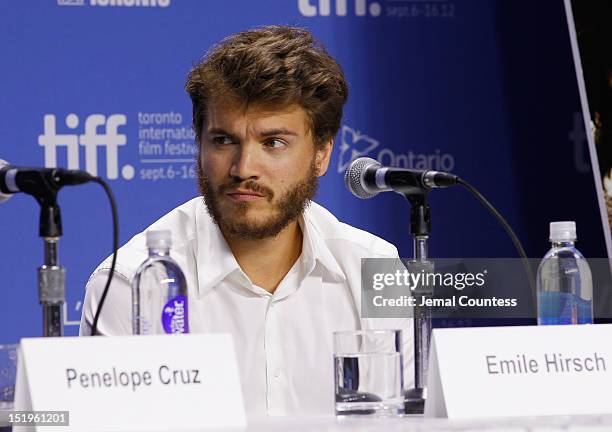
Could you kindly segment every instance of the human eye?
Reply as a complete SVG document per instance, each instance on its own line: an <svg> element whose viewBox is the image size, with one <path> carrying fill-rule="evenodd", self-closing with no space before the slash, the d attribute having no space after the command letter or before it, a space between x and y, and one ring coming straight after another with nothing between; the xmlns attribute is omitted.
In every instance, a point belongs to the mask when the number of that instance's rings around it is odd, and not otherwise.
<svg viewBox="0 0 612 432"><path fill-rule="evenodd" d="M265 146L269 148L276 149L286 148L287 144L285 141L275 138L271 138L265 142Z"/></svg>
<svg viewBox="0 0 612 432"><path fill-rule="evenodd" d="M216 145L222 146L225 145L231 144L233 143L232 139L229 136L223 135L212 136L212 142Z"/></svg>

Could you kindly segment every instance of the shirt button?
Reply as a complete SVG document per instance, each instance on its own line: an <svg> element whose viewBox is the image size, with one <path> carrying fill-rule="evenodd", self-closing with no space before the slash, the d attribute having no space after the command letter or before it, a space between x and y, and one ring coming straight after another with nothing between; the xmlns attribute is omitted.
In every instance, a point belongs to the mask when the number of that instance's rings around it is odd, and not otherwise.
<svg viewBox="0 0 612 432"><path fill-rule="evenodd" d="M279 368L274 371L274 376L275 378L279 378L281 375L281 369Z"/></svg>

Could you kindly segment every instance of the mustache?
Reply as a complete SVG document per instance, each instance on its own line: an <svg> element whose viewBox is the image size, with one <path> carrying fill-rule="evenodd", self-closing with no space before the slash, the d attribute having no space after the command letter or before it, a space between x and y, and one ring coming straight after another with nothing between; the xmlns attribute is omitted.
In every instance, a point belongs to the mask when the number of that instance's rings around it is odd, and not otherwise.
<svg viewBox="0 0 612 432"><path fill-rule="evenodd" d="M273 190L268 187L261 184L253 180L248 180L245 182L238 180L236 181L232 181L228 183L223 184L218 187L219 194L223 194L231 190L236 189L242 189L263 195L265 197L269 200L273 198L274 194Z"/></svg>

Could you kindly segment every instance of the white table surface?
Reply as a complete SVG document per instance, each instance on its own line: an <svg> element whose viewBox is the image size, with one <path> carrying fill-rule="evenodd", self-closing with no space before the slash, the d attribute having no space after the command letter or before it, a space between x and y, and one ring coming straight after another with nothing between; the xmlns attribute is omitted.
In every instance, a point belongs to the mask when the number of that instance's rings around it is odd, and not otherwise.
<svg viewBox="0 0 612 432"><path fill-rule="evenodd" d="M244 431L249 432L341 432L349 431L354 432L383 432L418 431L474 431L535 432L564 431L612 431L612 414L608 415L588 416L523 417L519 418L503 418L458 420L438 419L427 419L420 416L407 416L399 418L362 418L356 417L337 419L333 417L295 418L272 418L251 422Z"/></svg>

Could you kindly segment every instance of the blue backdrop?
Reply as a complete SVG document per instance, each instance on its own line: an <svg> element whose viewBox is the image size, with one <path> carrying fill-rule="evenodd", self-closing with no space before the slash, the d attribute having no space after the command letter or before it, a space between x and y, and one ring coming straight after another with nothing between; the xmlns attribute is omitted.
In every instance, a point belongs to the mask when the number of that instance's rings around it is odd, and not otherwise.
<svg viewBox="0 0 612 432"><path fill-rule="evenodd" d="M342 127L336 139L330 170L321 183L317 200L344 221L374 233L398 245L402 256L412 256L407 205L398 194L383 194L365 202L352 197L344 188L341 175L352 158L365 154L389 165L452 170L473 183L505 214L532 256L542 256L548 247L548 221L576 219L581 250L588 256L605 256L605 247L584 131L565 15L562 1L428 0L5 0L0 3L0 157L16 165L55 166L86 169L108 179L118 199L122 243L174 207L196 195L193 164L193 136L190 130L191 103L183 88L187 72L211 45L230 33L265 24L292 24L311 29L343 67L351 88ZM41 313L38 305L36 270L43 260L41 239L37 238L39 209L32 197L19 195L0 206L2 288L0 342L16 342L20 337L41 335ZM102 190L96 184L61 190L64 234L60 242L61 263L67 267L67 334L76 334L86 279L97 264L111 252L111 212ZM458 188L431 193L433 228L430 253L439 257L515 257L513 245L491 215L468 193Z"/></svg>

